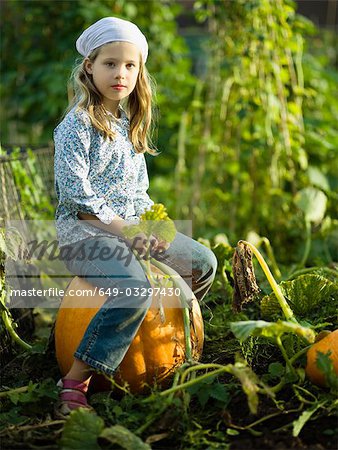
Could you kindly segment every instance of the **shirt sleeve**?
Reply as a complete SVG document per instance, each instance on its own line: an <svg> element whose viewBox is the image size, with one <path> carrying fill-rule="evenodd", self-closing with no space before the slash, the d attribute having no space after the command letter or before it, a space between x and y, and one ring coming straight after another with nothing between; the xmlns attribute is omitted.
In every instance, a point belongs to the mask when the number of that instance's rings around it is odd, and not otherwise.
<svg viewBox="0 0 338 450"><path fill-rule="evenodd" d="M150 198L147 192L149 185L149 180L145 158L142 153L142 157L138 175L138 184L137 188L134 202L135 214L139 217L143 212L151 207L154 203Z"/></svg>
<svg viewBox="0 0 338 450"><path fill-rule="evenodd" d="M104 198L97 196L92 187L88 177L90 166L89 154L90 142L90 124L81 116L74 113L57 128L54 133L55 153L54 161L55 177L55 182L58 188L59 196L59 202L66 204L72 208L76 214L79 212L95 215L99 220L106 224L110 224L117 214L108 206Z"/></svg>

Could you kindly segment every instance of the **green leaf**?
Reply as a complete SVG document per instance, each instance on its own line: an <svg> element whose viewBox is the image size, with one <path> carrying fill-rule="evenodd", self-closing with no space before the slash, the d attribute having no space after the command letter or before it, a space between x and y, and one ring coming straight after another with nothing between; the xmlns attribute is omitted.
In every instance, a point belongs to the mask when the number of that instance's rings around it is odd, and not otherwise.
<svg viewBox="0 0 338 450"><path fill-rule="evenodd" d="M318 167L314 166L309 166L308 171L308 175L310 180L313 185L317 187L326 191L327 191L331 188L330 187L328 179L324 174Z"/></svg>
<svg viewBox="0 0 338 450"><path fill-rule="evenodd" d="M0 429L5 428L7 428L9 424L14 425L19 425L24 423L29 420L29 417L21 415L22 414L21 407L17 406L12 408L7 412L1 412L0 415Z"/></svg>
<svg viewBox="0 0 338 450"><path fill-rule="evenodd" d="M126 450L151 450L151 447L147 444L143 442L140 438L126 428L120 425L115 425L105 429L101 432L100 437L107 440L113 444L117 444L121 447Z"/></svg>
<svg viewBox="0 0 338 450"><path fill-rule="evenodd" d="M226 433L227 435L232 436L236 436L240 434L239 431L236 430L231 428L227 428Z"/></svg>
<svg viewBox="0 0 338 450"><path fill-rule="evenodd" d="M305 327L293 322L282 321L272 322L268 322L261 320L256 321L248 321L234 322L230 323L231 330L238 339L242 341L246 339L250 336L262 336L270 338L276 338L280 336L284 333L293 333L305 339L310 343L314 342L315 334L313 330L307 327Z"/></svg>
<svg viewBox="0 0 338 450"><path fill-rule="evenodd" d="M294 437L297 437L302 429L306 423L311 417L321 406L321 404L316 403L311 407L307 410L303 411L299 418L294 421L293 422L293 433L292 433Z"/></svg>
<svg viewBox="0 0 338 450"><path fill-rule="evenodd" d="M330 358L332 351L330 350L326 353L322 353L324 352L317 351L316 364L319 370L325 375L325 379L328 386L334 391L338 393L338 380L337 375L335 371L332 359Z"/></svg>
<svg viewBox="0 0 338 450"><path fill-rule="evenodd" d="M300 276L293 280L280 283L280 287L284 296L288 299L288 303L296 315L303 317L307 316L321 305L325 304L329 307L332 307L333 314L337 307L338 293L338 285L324 277L316 274L306 274ZM275 293L263 297L260 305L262 316L268 318L276 314L280 314L280 308Z"/></svg>
<svg viewBox="0 0 338 450"><path fill-rule="evenodd" d="M140 222L135 225L131 225L124 228L124 234L127 238L131 238L135 237L138 233L144 233L148 238L152 235L156 236L158 239L163 240L167 242L172 242L176 235L176 228L174 223L169 217L166 211L166 208L161 204L153 204L150 210L146 211L141 215Z"/></svg>
<svg viewBox="0 0 338 450"><path fill-rule="evenodd" d="M301 209L304 214L306 221L317 223L321 222L323 220L326 210L327 197L321 190L311 187L307 187L298 192L295 198L295 202L297 206Z"/></svg>
<svg viewBox="0 0 338 450"><path fill-rule="evenodd" d="M152 229L152 234L154 235L161 240L163 240L167 242L172 242L174 239L176 235L176 228L174 222L170 220L171 221L167 220L168 221L162 221L154 222L151 229Z"/></svg>
<svg viewBox="0 0 338 450"><path fill-rule="evenodd" d="M212 250L216 257L220 265L223 265L224 261L230 259L232 259L235 249L229 245L225 243L217 243L216 245L212 247Z"/></svg>
<svg viewBox="0 0 338 450"><path fill-rule="evenodd" d="M83 408L79 408L70 413L70 415L64 427L60 443L62 450L69 450L73 449L86 450L100 450L97 440L104 428L104 420L94 413Z"/></svg>
<svg viewBox="0 0 338 450"><path fill-rule="evenodd" d="M215 399L221 401L226 406L229 402L231 397L230 396L229 390L223 384L217 383L210 392L210 396Z"/></svg>
<svg viewBox="0 0 338 450"><path fill-rule="evenodd" d="M201 389L197 392L197 396L200 403L203 409L210 397L210 393L208 388L203 388L205 389Z"/></svg>
<svg viewBox="0 0 338 450"><path fill-rule="evenodd" d="M230 396L229 391L226 386L215 381L215 377L211 377L205 380L204 380L197 384L192 386L187 389L189 393L193 395L194 393L197 397L202 407L204 407L210 398L213 398L222 402L226 406L230 400Z"/></svg>
<svg viewBox="0 0 338 450"><path fill-rule="evenodd" d="M259 385L261 383L255 373L245 364L236 362L236 363L231 369L231 373L240 381L243 390L247 397L249 409L250 409L251 413L256 414L258 406L259 398L258 400Z"/></svg>
<svg viewBox="0 0 338 450"><path fill-rule="evenodd" d="M275 378L283 376L285 372L285 368L281 363L277 362L272 362L274 363L269 364L268 371L271 376Z"/></svg>

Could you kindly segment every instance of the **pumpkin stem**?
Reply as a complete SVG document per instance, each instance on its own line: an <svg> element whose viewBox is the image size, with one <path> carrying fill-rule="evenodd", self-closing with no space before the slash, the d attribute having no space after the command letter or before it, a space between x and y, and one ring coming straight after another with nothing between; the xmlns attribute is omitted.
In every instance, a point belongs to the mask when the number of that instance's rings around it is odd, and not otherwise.
<svg viewBox="0 0 338 450"><path fill-rule="evenodd" d="M175 287L179 289L183 316L184 329L185 341L185 356L187 362L192 361L192 354L191 337L190 328L189 305L193 294L190 288L175 270L163 263L151 258L150 262L156 267L160 269L165 274L169 275Z"/></svg>
<svg viewBox="0 0 338 450"><path fill-rule="evenodd" d="M142 259L136 251L133 252L140 263L144 271L145 272L150 283L153 287L161 287L161 281L159 281L155 278L154 277L151 268L150 259L148 254L146 260ZM161 294L159 294L158 297L158 306L160 315L161 323L165 323L165 315L163 306L162 301Z"/></svg>
<svg viewBox="0 0 338 450"><path fill-rule="evenodd" d="M193 293L189 287L181 277L175 270L163 263L153 258L147 257L146 261L142 260L139 256L137 252L134 252L150 281L154 285L161 285L153 276L151 269L151 264L158 268L167 275L169 275L175 287L179 289L182 309L184 327L185 345L185 356L187 362L192 361L192 351L190 327L189 307L189 303L193 297ZM163 308L160 301L160 312L162 318L164 316Z"/></svg>
<svg viewBox="0 0 338 450"><path fill-rule="evenodd" d="M242 240L238 244L242 243L250 248L256 257L261 267L264 272L271 287L276 296L277 299L286 319L297 323L292 310L288 304L279 286L273 276L268 266L263 257L257 248L252 244L246 241Z"/></svg>

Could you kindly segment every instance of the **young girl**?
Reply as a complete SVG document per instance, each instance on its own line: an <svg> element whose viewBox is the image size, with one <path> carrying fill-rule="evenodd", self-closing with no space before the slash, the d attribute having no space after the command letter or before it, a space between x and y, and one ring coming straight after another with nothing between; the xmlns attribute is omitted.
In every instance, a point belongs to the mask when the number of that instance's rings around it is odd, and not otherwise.
<svg viewBox="0 0 338 450"><path fill-rule="evenodd" d="M86 395L92 374L95 369L111 376L115 373L130 345L151 303L151 298L136 294L150 288L150 284L138 260L132 251L131 246L142 256L145 251L142 234L131 241L124 237L123 228L140 217L153 203L146 192L149 185L144 153L157 154L150 146L148 134L151 126L151 112L152 90L145 63L148 55L148 46L146 38L135 24L118 18L108 17L100 20L85 30L77 40L76 47L84 59L74 71L75 98L65 117L55 130L55 186L59 202L56 213L56 225L61 253L70 272L84 278L90 283L101 288L118 287L119 295L109 296L105 304L93 318L74 356L74 362L70 370L58 384L60 388L58 407L59 416L69 414L71 410L80 407L88 407ZM201 300L209 289L214 278L217 264L214 254L206 247L178 232L171 245L152 236L150 242L152 252L160 259L186 278L197 298ZM133 289L134 296L124 295L125 288ZM120 258L121 252L129 258Z"/></svg>

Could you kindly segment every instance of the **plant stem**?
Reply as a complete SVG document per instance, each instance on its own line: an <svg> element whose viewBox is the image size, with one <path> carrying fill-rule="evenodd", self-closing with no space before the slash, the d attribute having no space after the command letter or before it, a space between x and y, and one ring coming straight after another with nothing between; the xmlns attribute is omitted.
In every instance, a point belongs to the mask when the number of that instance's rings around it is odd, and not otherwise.
<svg viewBox="0 0 338 450"><path fill-rule="evenodd" d="M48 421L48 420L42 423L37 424L33 425L16 426L15 428L16 432L28 431L41 428L64 424L66 419L59 419L61 420ZM49 448L44 446L43 448ZM56 448L54 447L49 447L52 448Z"/></svg>
<svg viewBox="0 0 338 450"><path fill-rule="evenodd" d="M297 377L296 371L295 370L289 358L281 340L281 337L277 335L276 340L277 344L283 356L290 371L293 375Z"/></svg>
<svg viewBox="0 0 338 450"><path fill-rule="evenodd" d="M9 333L12 339L19 345L26 350L31 350L32 346L21 339L14 329L13 326L13 319L11 318L6 310L2 310L2 319L4 323L5 327Z"/></svg>
<svg viewBox="0 0 338 450"><path fill-rule="evenodd" d="M263 236L262 241L266 247L266 251L269 259L271 263L272 269L276 278L279 279L281 279L282 275L275 259L272 247L268 238L264 237Z"/></svg>
<svg viewBox="0 0 338 450"><path fill-rule="evenodd" d="M184 294L181 298L184 302L183 306L188 307L189 303L194 296L190 288L187 284L175 270L163 263L153 258L150 259L151 264L158 268L163 272L168 275L169 275L175 287L179 288L181 294Z"/></svg>
<svg viewBox="0 0 338 450"><path fill-rule="evenodd" d="M309 345L305 347L298 352L291 358L289 359L291 364L293 364L297 359L308 351L312 346L313 345Z"/></svg>
<svg viewBox="0 0 338 450"><path fill-rule="evenodd" d="M146 263L140 258L138 258L149 279L152 283L156 285L157 283L152 274L151 268L151 264L158 268L167 275L169 275L174 284L179 290L182 309L184 330L185 344L185 357L187 361L192 361L192 353L191 336L190 327L189 306L189 302L193 296L192 291L176 271L165 264L158 261L156 259L147 257Z"/></svg>
<svg viewBox="0 0 338 450"><path fill-rule="evenodd" d="M184 389L193 385L199 382L212 376L218 375L219 374L223 372L230 372L230 370L228 366L222 366L224 367L218 369L211 372L209 372L194 379L181 384L177 386L171 388L167 390L163 391L158 395L162 396L165 396L177 391ZM149 399L150 401L150 396Z"/></svg>
<svg viewBox="0 0 338 450"><path fill-rule="evenodd" d="M286 382L285 381L283 378L278 384L272 387L269 387L269 391L270 391L275 394L279 392L284 386Z"/></svg>
<svg viewBox="0 0 338 450"><path fill-rule="evenodd" d="M12 394L18 393L22 393L27 391L29 386L21 386L23 387L16 388L9 390L0 392L0 398L5 397Z"/></svg>
<svg viewBox="0 0 338 450"><path fill-rule="evenodd" d="M185 345L185 356L187 361L192 361L192 355L191 336L190 327L189 306L189 302L193 294L189 287L176 271L164 264L158 261L151 257L151 263L162 271L170 276L172 280L174 285L179 289L182 309L184 327Z"/></svg>
<svg viewBox="0 0 338 450"><path fill-rule="evenodd" d="M305 245L302 259L298 266L297 265L297 269L300 269L304 267L308 258L311 247L311 224L309 220L305 220L305 233L306 231Z"/></svg>
<svg viewBox="0 0 338 450"><path fill-rule="evenodd" d="M263 257L256 247L252 244L246 241L242 240L238 243L243 243L249 247L256 257L261 267L265 274L272 289L275 294L281 308L286 319L298 323L294 317L293 312L289 306L280 288L273 276L268 266Z"/></svg>
<svg viewBox="0 0 338 450"><path fill-rule="evenodd" d="M171 388L176 387L178 384L179 379L182 373L186 368L190 366L190 363L185 362L179 369L175 372L173 382ZM169 398L172 399L173 395L173 393L169 395Z"/></svg>
<svg viewBox="0 0 338 450"><path fill-rule="evenodd" d="M183 373L181 378L181 382L184 383L185 381L185 380L190 372L194 371L196 372L197 370L213 368L216 369L224 368L224 366L219 364L216 364L210 363L208 364L198 364L194 366L190 367L187 368Z"/></svg>

